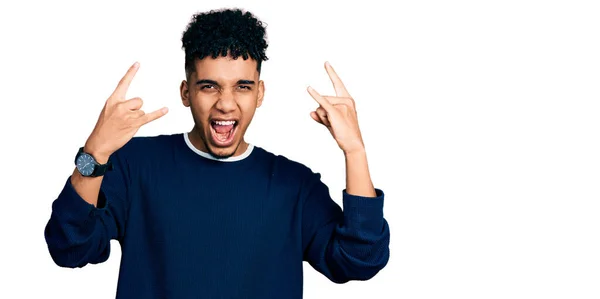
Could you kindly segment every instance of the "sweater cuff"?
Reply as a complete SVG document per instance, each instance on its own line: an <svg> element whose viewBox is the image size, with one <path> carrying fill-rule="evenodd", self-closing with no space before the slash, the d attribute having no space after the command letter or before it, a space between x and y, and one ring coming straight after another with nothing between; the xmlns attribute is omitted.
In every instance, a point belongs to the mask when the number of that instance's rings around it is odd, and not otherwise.
<svg viewBox="0 0 600 299"><path fill-rule="evenodd" d="M83 222L87 220L101 209L85 201L77 192L71 182L71 177L69 176L63 189L57 200L55 202L52 209L58 214L76 223Z"/></svg>
<svg viewBox="0 0 600 299"><path fill-rule="evenodd" d="M380 231L383 225L384 219L383 214L384 198L384 194L382 190L376 188L376 197L367 197L348 194L344 188L343 193L343 204L344 222L346 226L350 228L365 229Z"/></svg>

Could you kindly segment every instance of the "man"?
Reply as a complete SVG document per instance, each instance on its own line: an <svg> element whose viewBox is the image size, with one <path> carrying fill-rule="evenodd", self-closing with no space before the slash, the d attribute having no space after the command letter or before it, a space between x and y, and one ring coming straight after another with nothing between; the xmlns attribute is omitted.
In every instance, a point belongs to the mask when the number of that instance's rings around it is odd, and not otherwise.
<svg viewBox="0 0 600 299"><path fill-rule="evenodd" d="M322 96L313 89L307 90L320 106L310 114L315 121L327 127L344 153L346 161L346 188L343 192L343 210L331 199L327 186L306 166L247 143L243 136L264 96L264 83L259 77L267 46L264 26L251 13L233 9L212 11L195 15L183 35L186 77L180 87L182 103L191 110L195 125L189 133L133 138L139 127L166 114L165 108L149 113L141 111L142 99L126 99L125 94L139 66L135 64L129 69L106 102L94 130L76 156L76 167L52 207L52 214L44 231L49 251L56 264L65 267L81 267L106 261L110 253L110 240L118 240L123 250L116 298L302 298L302 261L306 262L335 283L370 279L387 264L389 257L389 227L383 216L383 192L372 184L352 98L331 66L326 63L326 69L334 85L336 96Z"/></svg>

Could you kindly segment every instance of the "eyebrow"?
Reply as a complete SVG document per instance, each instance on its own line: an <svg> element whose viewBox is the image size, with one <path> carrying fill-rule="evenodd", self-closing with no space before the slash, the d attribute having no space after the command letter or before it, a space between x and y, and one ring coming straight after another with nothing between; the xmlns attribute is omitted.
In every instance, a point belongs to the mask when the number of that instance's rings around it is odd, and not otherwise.
<svg viewBox="0 0 600 299"><path fill-rule="evenodd" d="M210 84L219 86L219 85L216 81L208 79L201 79L196 82L197 85L204 84ZM237 84L247 85L251 85L255 84L255 81L251 80L239 80L238 79Z"/></svg>

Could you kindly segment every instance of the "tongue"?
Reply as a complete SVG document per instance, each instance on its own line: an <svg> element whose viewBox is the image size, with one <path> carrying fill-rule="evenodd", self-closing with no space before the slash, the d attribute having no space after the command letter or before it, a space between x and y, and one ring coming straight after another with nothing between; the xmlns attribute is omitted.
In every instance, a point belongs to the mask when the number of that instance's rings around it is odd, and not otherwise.
<svg viewBox="0 0 600 299"><path fill-rule="evenodd" d="M216 132L219 133L226 133L232 130L233 126L233 124L231 125L219 125L215 124L214 127Z"/></svg>

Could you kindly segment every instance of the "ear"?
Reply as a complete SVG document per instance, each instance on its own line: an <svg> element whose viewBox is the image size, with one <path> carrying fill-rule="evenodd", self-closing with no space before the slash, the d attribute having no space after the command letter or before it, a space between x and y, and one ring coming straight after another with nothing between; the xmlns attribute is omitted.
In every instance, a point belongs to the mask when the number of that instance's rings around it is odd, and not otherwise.
<svg viewBox="0 0 600 299"><path fill-rule="evenodd" d="M260 80L258 84L258 89L257 104L257 108L261 106L263 101L265 91L264 82L263 80Z"/></svg>
<svg viewBox="0 0 600 299"><path fill-rule="evenodd" d="M180 94L182 101L183 105L186 107L190 107L189 92L188 84L187 84L186 80L183 80L180 86Z"/></svg>

